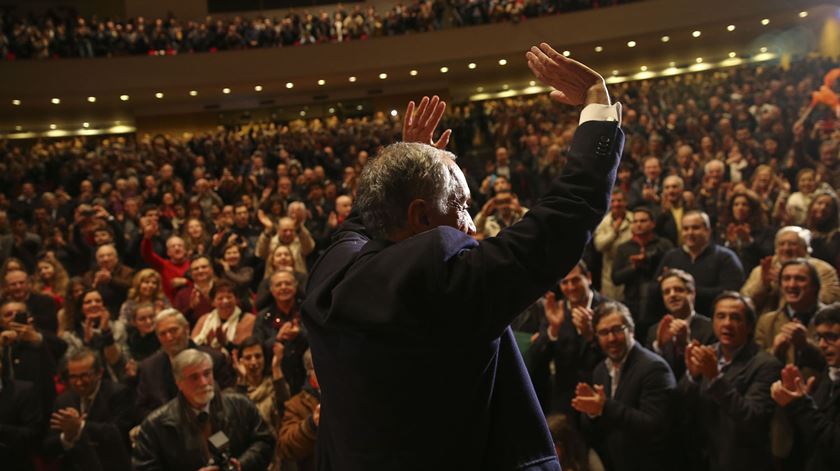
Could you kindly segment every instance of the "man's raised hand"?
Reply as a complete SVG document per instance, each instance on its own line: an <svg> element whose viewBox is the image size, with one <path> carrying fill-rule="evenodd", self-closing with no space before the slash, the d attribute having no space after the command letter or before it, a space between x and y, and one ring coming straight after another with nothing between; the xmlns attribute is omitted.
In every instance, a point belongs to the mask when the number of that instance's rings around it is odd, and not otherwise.
<svg viewBox="0 0 840 471"><path fill-rule="evenodd" d="M407 106L403 121L403 142L416 142L431 145L439 149L444 149L448 143L452 131L449 129L445 130L437 141L433 141L433 135L444 113L446 106L445 102L441 101L438 96L433 96L430 100L428 96L424 96L416 107L414 101L410 101Z"/></svg>
<svg viewBox="0 0 840 471"><path fill-rule="evenodd" d="M528 65L536 77L545 84L556 89L549 95L557 101L574 106L591 104L595 103L609 105L610 101L605 82L602 76L582 63L566 57L559 53L546 43L542 43L538 46L533 46L526 54Z"/></svg>

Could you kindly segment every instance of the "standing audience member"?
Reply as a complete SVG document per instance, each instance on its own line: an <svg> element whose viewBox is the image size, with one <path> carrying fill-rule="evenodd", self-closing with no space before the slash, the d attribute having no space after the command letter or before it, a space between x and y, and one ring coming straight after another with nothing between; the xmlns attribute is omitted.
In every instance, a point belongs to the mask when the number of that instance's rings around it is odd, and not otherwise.
<svg viewBox="0 0 840 471"><path fill-rule="evenodd" d="M213 308L213 303L210 293L215 284L215 278L210 257L203 255L197 255L191 260L189 274L192 279L193 283L184 286L179 289L172 304L175 309L184 314L189 321L190 325L194 326L201 317L210 312Z"/></svg>
<svg viewBox="0 0 840 471"><path fill-rule="evenodd" d="M631 228L632 220L632 214L627 211L626 195L619 189L614 189L612 194L610 211L596 229L593 240L595 249L602 254L601 283L600 292L606 297L617 301L624 302L624 287L613 283L612 274L614 263L619 247L633 236Z"/></svg>
<svg viewBox="0 0 840 471"><path fill-rule="evenodd" d="M98 247L95 253L95 267L85 274L83 278L86 284L95 289L102 295L105 305L110 313L116 317L126 299L133 278L133 270L120 262L117 252L113 245L106 244Z"/></svg>
<svg viewBox="0 0 840 471"><path fill-rule="evenodd" d="M158 222L152 218L147 218L143 224L143 237L140 248L143 261L161 274L163 290L170 302L174 301L175 295L178 289L190 283L184 276L189 268L189 259L187 259L184 240L177 236L171 236L166 241L166 248L167 258L163 258L154 251L152 245L152 240L159 232Z"/></svg>

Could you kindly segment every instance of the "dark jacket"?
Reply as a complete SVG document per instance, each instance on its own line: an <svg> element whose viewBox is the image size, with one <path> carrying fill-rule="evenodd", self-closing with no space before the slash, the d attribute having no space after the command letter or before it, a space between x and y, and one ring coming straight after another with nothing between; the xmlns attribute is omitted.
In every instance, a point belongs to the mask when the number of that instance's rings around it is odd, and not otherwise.
<svg viewBox="0 0 840 471"><path fill-rule="evenodd" d="M645 259L638 268L634 267L630 260L630 256L638 255L641 251L641 247L637 240L632 239L618 246L613 265L612 278L614 284L624 286L625 302L636 320L640 320L649 309L649 297L656 294L655 286L658 286L656 279L656 271L663 257L673 246L668 240L660 237L654 236L645 246Z"/></svg>
<svg viewBox="0 0 840 471"><path fill-rule="evenodd" d="M791 402L785 409L793 424L798 444L804 448L803 462L799 469L807 471L832 471L840 468L840 381L833 383L827 373L823 373L819 378L819 382L812 395Z"/></svg>
<svg viewBox="0 0 840 471"><path fill-rule="evenodd" d="M138 383L135 408L138 418L142 418L176 397L178 391L174 378L169 357L163 350L159 351L141 362L138 369ZM218 351L205 346L196 346L190 339L188 348L195 348L211 355L214 365L214 379L221 389L225 389L234 385L235 381L235 375L225 356Z"/></svg>
<svg viewBox="0 0 840 471"><path fill-rule="evenodd" d="M86 412L85 425L78 440L72 448L65 451L60 441L60 431L51 430L46 440L45 449L49 454L61 454L65 469L75 469L81 471L97 470L126 469L130 467L128 432L132 425L132 398L129 390L121 384L105 380L100 382L100 388L91 406ZM56 399L53 411L71 407L79 410L81 402L79 395L70 388Z"/></svg>
<svg viewBox="0 0 840 471"><path fill-rule="evenodd" d="M614 398L610 398L612 383L604 361L599 364L593 373L593 384L602 385L608 397L600 417L590 418L584 414L582 418L584 431L593 438L592 443L604 462L606 469L612 471L638 470L643 471L664 470L669 468L668 455L669 451L668 440L672 425L676 395L676 381L668 365L657 355L636 342L629 352L622 368Z"/></svg>
<svg viewBox="0 0 840 471"><path fill-rule="evenodd" d="M0 392L0 461L4 469L25 471L34 469L32 460L33 454L36 450L36 444L40 442L43 422L42 408L34 391L33 385L29 382L13 380L3 376Z"/></svg>
<svg viewBox="0 0 840 471"><path fill-rule="evenodd" d="M186 471L199 469L207 465L210 456L205 452L204 440L196 416L179 393L176 398L156 410L143 421L132 452L132 470L137 471ZM268 426L262 419L255 405L245 396L234 393L222 393L217 390L216 396L210 403L210 420L212 433L223 431L229 441L229 454L240 461L242 471L264 471L272 461L274 449L274 438Z"/></svg>
<svg viewBox="0 0 840 471"><path fill-rule="evenodd" d="M695 278L696 288L696 311L704 313L712 312L712 303L715 297L723 290L739 291L745 280L744 270L736 254L729 249L711 242L695 260L681 247L672 249L663 257L657 272L657 276L663 272L664 267L680 269L689 273ZM661 303L661 292L657 290L658 297ZM657 321L661 316L651 320Z"/></svg>
<svg viewBox="0 0 840 471"><path fill-rule="evenodd" d="M702 345L710 345L717 342L714 332L711 319L703 315L695 313L689 324L689 341L696 340ZM681 378L686 371L684 352L679 352L675 350L673 343L664 347L659 345L659 354L669 365L676 378ZM647 348L654 350L654 343L657 339L657 331L659 324L658 322L652 326L648 330L645 344Z"/></svg>
<svg viewBox="0 0 840 471"><path fill-rule="evenodd" d="M565 169L546 195L520 222L481 242L453 228L441 226L396 243L368 239L357 218L347 221L311 272L302 312L322 393L322 412L316 453L319 469L365 470L464 469L559 470L556 453L517 346L508 324L577 263L587 241L607 210L607 204L624 138L616 123L586 121L576 132Z"/></svg>
<svg viewBox="0 0 840 471"><path fill-rule="evenodd" d="M306 330L302 325L300 332L296 338L290 341L284 342L284 352L281 367L288 383L291 394L295 395L299 392L306 381L307 375L303 362L303 355L309 347ZM291 322L295 319L300 320L299 308L300 304L297 300L290 313L286 313L279 309L273 299L270 306L260 311L257 316L252 334L262 342L266 352L272 352L272 347L280 327L287 322ZM271 362L270 357L265 362Z"/></svg>
<svg viewBox="0 0 840 471"><path fill-rule="evenodd" d="M686 374L681 380L679 386L686 419L685 427L696 432L691 444L699 451L699 462L693 461L694 469L706 469L716 471L742 471L750 469L769 469L771 465L770 438L770 425L775 406L770 394L770 385L778 379L783 365L750 340L736 355L721 377L711 382L704 379L692 382Z"/></svg>

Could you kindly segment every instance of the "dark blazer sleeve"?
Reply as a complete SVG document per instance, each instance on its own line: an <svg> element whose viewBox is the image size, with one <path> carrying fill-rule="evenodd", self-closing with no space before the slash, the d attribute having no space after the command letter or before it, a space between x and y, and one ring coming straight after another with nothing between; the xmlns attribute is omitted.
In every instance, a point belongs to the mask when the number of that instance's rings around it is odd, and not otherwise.
<svg viewBox="0 0 840 471"><path fill-rule="evenodd" d="M790 402L785 409L791 417L798 433L802 433L803 441L815 449L822 450L822 456L828 457L835 468L840 466L840 421L838 417L832 418L827 416L823 411L818 409L816 404L810 396Z"/></svg>
<svg viewBox="0 0 840 471"><path fill-rule="evenodd" d="M630 434L650 435L661 434L667 431L673 402L676 385L674 377L667 365L663 362L647 362L644 366L645 370L637 380L641 383L641 395L637 407L631 407L617 400L608 399L605 404L603 412L600 418L601 426L607 428L619 428Z"/></svg>
<svg viewBox="0 0 840 471"><path fill-rule="evenodd" d="M264 422L255 406L248 399L243 396L240 400L241 404L238 411L244 415L251 442L249 446L238 458L241 464L242 471L255 471L267 469L270 464L274 455L275 440L273 435L267 424Z"/></svg>
<svg viewBox="0 0 840 471"><path fill-rule="evenodd" d="M764 352L759 352L747 368L754 369L753 372L744 372L752 377L746 390L742 393L738 391L732 379L728 379L725 375L710 383L708 387L708 392L712 399L719 405L720 409L734 420L748 426L753 425L758 433L763 433L760 428L765 427L774 410L775 406L770 394L770 388L773 382L778 379L782 366L776 359Z"/></svg>

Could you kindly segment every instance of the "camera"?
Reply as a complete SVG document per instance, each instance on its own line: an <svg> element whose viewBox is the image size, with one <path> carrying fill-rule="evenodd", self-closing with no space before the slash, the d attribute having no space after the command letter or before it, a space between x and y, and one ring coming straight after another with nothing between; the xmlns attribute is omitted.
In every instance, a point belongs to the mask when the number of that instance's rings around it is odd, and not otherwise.
<svg viewBox="0 0 840 471"><path fill-rule="evenodd" d="M27 311L20 311L15 314L13 321L20 324L28 324L29 318L30 317Z"/></svg>
<svg viewBox="0 0 840 471"><path fill-rule="evenodd" d="M229 438L221 431L219 431L208 438L208 448L211 454L214 465L218 467L222 471L236 471L236 467L232 464L229 449Z"/></svg>

